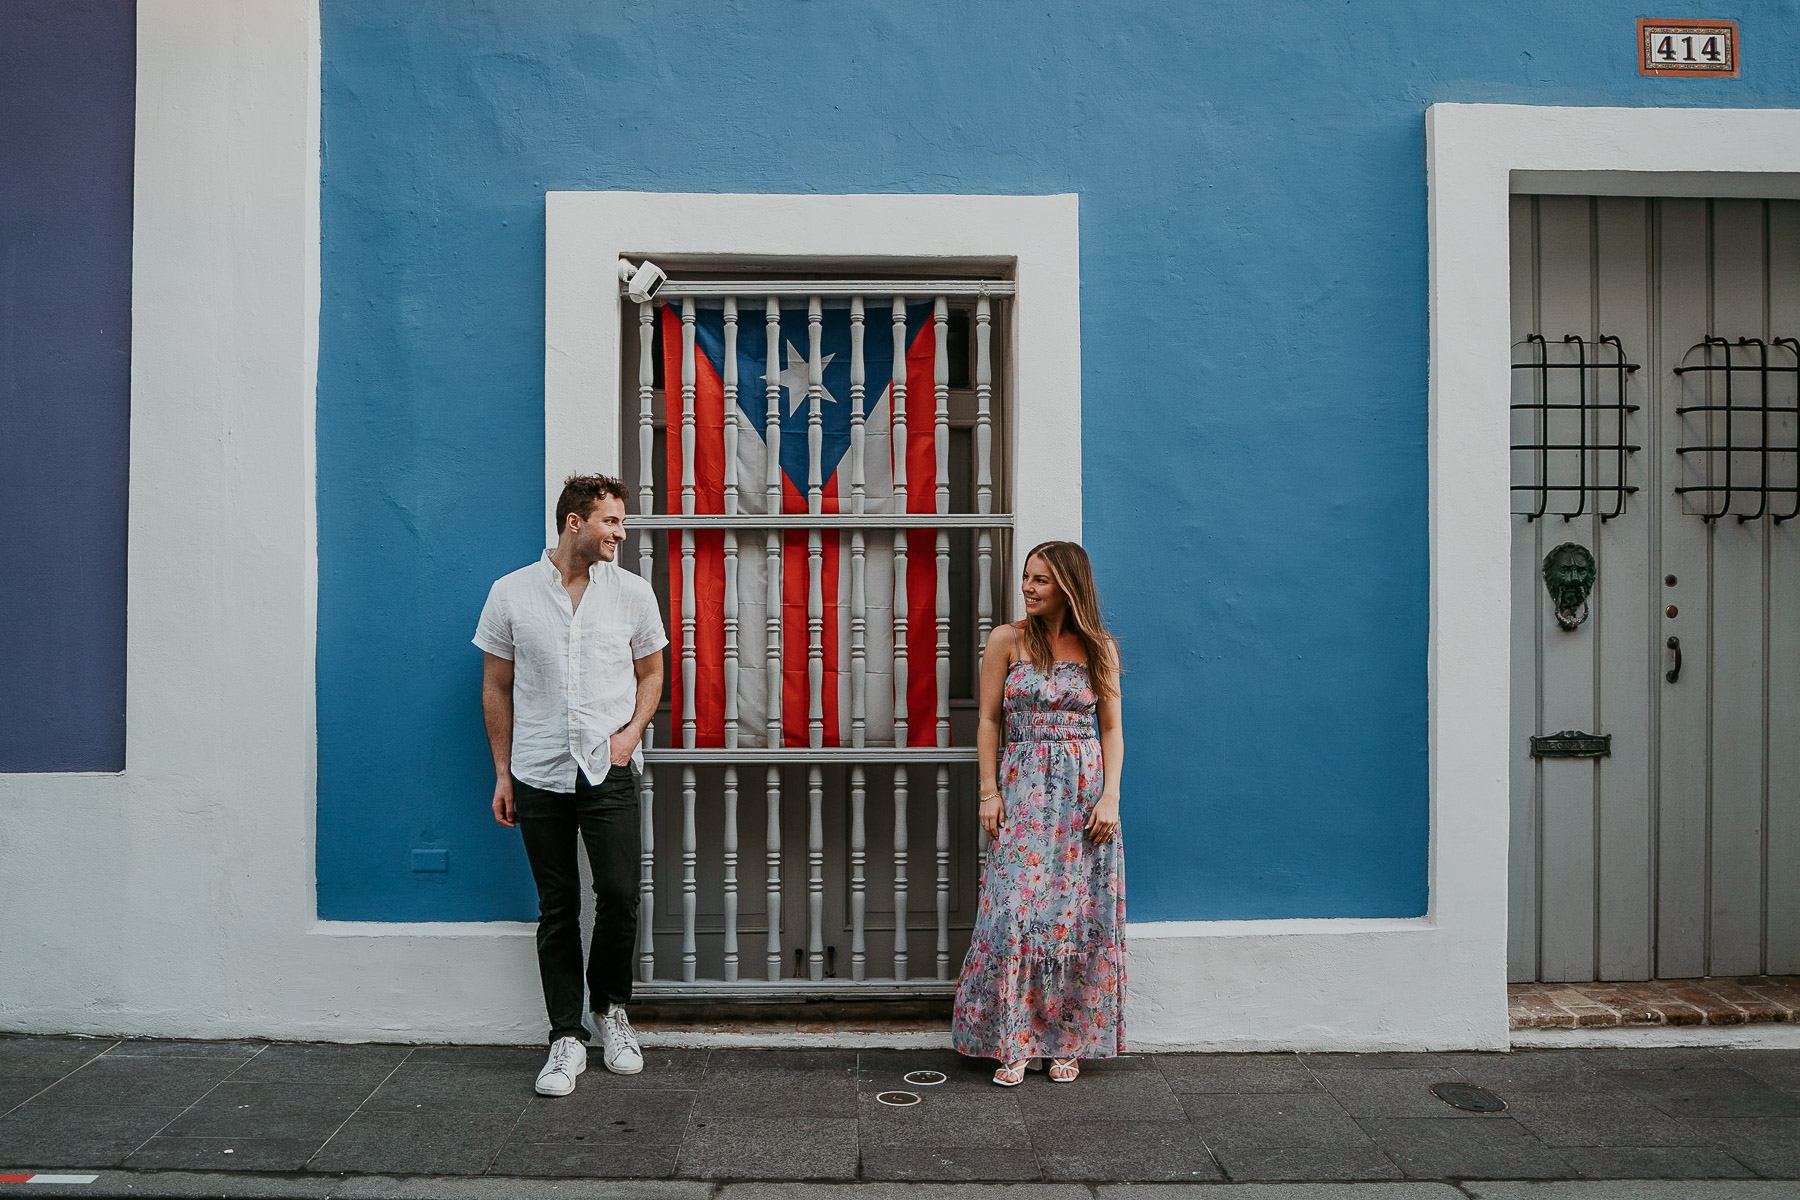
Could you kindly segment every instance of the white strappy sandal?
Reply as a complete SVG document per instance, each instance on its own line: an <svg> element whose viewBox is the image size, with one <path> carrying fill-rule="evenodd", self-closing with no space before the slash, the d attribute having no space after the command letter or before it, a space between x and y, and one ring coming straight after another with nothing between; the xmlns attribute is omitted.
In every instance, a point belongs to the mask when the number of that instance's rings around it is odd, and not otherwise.
<svg viewBox="0 0 1800 1200"><path fill-rule="evenodd" d="M993 1077L993 1083L1003 1087L1014 1087L1022 1083L1026 1070L1044 1070L1043 1061L1037 1057L1003 1065L997 1069Z"/></svg>

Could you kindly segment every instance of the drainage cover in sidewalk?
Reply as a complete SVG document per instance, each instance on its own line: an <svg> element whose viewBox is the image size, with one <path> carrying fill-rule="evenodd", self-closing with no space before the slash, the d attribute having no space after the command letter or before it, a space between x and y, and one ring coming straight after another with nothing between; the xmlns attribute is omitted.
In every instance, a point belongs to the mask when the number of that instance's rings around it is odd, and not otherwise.
<svg viewBox="0 0 1800 1200"><path fill-rule="evenodd" d="M876 1094L876 1100L883 1105L898 1107L912 1106L920 1103L920 1097L916 1094L903 1091L887 1091Z"/></svg>
<svg viewBox="0 0 1800 1200"><path fill-rule="evenodd" d="M948 1077L944 1073L932 1070L916 1070L903 1076L904 1081L915 1086L933 1086L945 1083Z"/></svg>
<svg viewBox="0 0 1800 1200"><path fill-rule="evenodd" d="M1431 1085L1430 1090L1438 1099L1459 1110L1481 1113L1490 1113L1504 1111L1508 1105L1499 1097L1483 1087L1465 1083L1444 1082Z"/></svg>

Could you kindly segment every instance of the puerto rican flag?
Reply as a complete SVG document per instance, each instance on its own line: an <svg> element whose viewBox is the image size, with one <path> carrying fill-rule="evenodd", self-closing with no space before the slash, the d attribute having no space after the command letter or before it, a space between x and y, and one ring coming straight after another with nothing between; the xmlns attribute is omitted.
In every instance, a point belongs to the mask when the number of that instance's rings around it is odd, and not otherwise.
<svg viewBox="0 0 1800 1200"><path fill-rule="evenodd" d="M865 513L893 513L896 455L904 454L908 513L934 513L937 470L934 436L936 331L930 302L906 306L905 447L890 437L894 369L892 303L866 302L864 326ZM915 746L936 745L936 530L908 530L906 586L907 648L906 743ZM724 745L724 532L695 532L695 746ZM764 306L753 301L740 305L737 322L737 488L741 513L766 513L768 336ZM766 530L738 532L738 745L757 748L767 742ZM724 306L698 304L695 325L695 513L724 512ZM851 745L851 533L827 530L823 534L823 745ZM891 532L865 532L866 744L892 744L895 712L893 653L894 556ZM781 534L781 735L786 746L809 745L808 533L792 529ZM806 308L781 309L779 368L781 512L807 513L810 328ZM850 512L850 309L828 303L822 310L822 512ZM661 315L667 403L667 511L682 512L682 321L678 305L664 305ZM683 744L682 534L672 533L669 542L672 701L671 744Z"/></svg>

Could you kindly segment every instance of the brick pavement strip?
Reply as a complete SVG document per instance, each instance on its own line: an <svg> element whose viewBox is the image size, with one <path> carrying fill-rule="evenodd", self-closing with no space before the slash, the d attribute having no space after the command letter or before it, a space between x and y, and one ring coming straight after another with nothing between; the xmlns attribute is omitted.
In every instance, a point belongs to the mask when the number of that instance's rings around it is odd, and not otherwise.
<svg viewBox="0 0 1800 1200"><path fill-rule="evenodd" d="M1590 1028L1647 1025L1731 1025L1751 1023L1800 1021L1800 976L1758 976L1732 979L1665 980L1644 982L1524 983L1509 986L1509 1014L1513 1029L1548 1028Z"/></svg>
<svg viewBox="0 0 1800 1200"><path fill-rule="evenodd" d="M644 1074L622 1079L594 1069L566 1100L531 1094L540 1048L358 1046L81 1040L0 1035L0 1171L102 1172L82 1196L284 1196L380 1200L428 1196L752 1200L1088 1197L1115 1200L1448 1197L1446 1182L1536 1176L1564 1180L1564 1191L1513 1191L1507 1197L1800 1196L1800 1051L1680 1047L1411 1054L1139 1055L1092 1065L1073 1086L1052 1085L1039 1074L1009 1092L986 1082L990 1066L936 1052L653 1051ZM1510 1104L1507 1112L1476 1117L1441 1104L1429 1084L1460 1079L1491 1088ZM922 1067L949 1075L911 1108L883 1108L873 1097ZM1636 1175L1677 1182L1686 1192L1583 1190ZM1772 1191L1745 1175L1783 1181ZM30 1186L0 1183L1 1196Z"/></svg>

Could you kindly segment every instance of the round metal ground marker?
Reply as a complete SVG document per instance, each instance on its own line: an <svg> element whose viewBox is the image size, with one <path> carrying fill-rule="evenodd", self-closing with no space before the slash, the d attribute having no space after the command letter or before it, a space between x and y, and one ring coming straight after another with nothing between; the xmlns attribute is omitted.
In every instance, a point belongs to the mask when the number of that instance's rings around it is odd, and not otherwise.
<svg viewBox="0 0 1800 1200"><path fill-rule="evenodd" d="M917 1086L933 1086L941 1084L947 1081L947 1075L941 1072L930 1070L917 1070L906 1074L903 1078L905 1082Z"/></svg>
<svg viewBox="0 0 1800 1200"><path fill-rule="evenodd" d="M1445 1082L1432 1085L1429 1089L1438 1099L1459 1110L1481 1113L1503 1112L1507 1107L1506 1103L1494 1093L1480 1086L1465 1083Z"/></svg>
<svg viewBox="0 0 1800 1200"><path fill-rule="evenodd" d="M876 1094L876 1100L883 1105L898 1107L905 1107L920 1104L920 1098L917 1094L903 1091L887 1091Z"/></svg>

